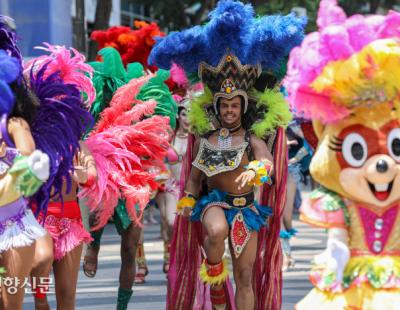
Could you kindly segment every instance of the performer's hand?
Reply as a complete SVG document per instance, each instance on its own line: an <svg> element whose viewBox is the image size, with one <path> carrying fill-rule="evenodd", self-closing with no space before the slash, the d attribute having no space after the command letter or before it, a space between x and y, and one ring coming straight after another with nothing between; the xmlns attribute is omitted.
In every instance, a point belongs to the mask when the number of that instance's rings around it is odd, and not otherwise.
<svg viewBox="0 0 400 310"><path fill-rule="evenodd" d="M255 178L256 174L254 170L248 170L246 171L245 171L238 176L235 181L236 183L240 183L238 187L239 191L240 190L253 180Z"/></svg>
<svg viewBox="0 0 400 310"><path fill-rule="evenodd" d="M81 166L74 166L74 171L72 175L73 180L78 183L81 184L83 184L87 182L87 178L88 178L87 174L87 170L85 167Z"/></svg>
<svg viewBox="0 0 400 310"><path fill-rule="evenodd" d="M185 217L190 217L192 213L192 208L186 207L183 209L182 215Z"/></svg>

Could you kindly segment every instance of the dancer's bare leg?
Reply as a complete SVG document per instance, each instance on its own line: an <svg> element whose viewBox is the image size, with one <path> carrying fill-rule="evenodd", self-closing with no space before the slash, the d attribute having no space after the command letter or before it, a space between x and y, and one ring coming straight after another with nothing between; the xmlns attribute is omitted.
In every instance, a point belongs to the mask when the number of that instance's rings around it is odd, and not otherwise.
<svg viewBox="0 0 400 310"><path fill-rule="evenodd" d="M54 257L53 254L53 242L51 237L48 233L43 237L39 238L36 242L35 251L31 275L32 278L36 278L36 282L39 282L39 278L48 278L51 270ZM48 304L46 294L36 293L35 296L35 310L45 310L50 309Z"/></svg>
<svg viewBox="0 0 400 310"><path fill-rule="evenodd" d="M211 264L215 264L220 262L224 253L225 249L225 245L224 241L228 236L229 232L229 228L223 209L220 207L210 207L204 215L202 223L207 235L204 242L204 249L206 253L208 262Z"/></svg>
<svg viewBox="0 0 400 310"><path fill-rule="evenodd" d="M141 228L132 224L126 229L122 232L121 247L121 259L122 261L120 275L119 277L120 287L126 289L131 289L134 281L135 273L135 259L137 247L139 240L140 240Z"/></svg>
<svg viewBox="0 0 400 310"><path fill-rule="evenodd" d="M294 179L289 175L287 182L287 195L283 216L283 224L287 231L291 230L293 228L292 223L293 211L295 198L296 190L296 183Z"/></svg>
<svg viewBox="0 0 400 310"><path fill-rule="evenodd" d="M67 253L60 261L55 261L53 265L54 274L55 280L55 285L57 305L57 310L75 310L76 290L77 282L78 278L78 274L80 266L80 259L82 252L83 246L82 244Z"/></svg>
<svg viewBox="0 0 400 310"><path fill-rule="evenodd" d="M141 229L140 236L137 246L136 255L136 267L137 271L136 271L134 283L137 284L144 284L145 282L145 277L146 277L148 273L148 269L144 250L144 233Z"/></svg>
<svg viewBox="0 0 400 310"><path fill-rule="evenodd" d="M29 276L31 269L35 251L35 243L34 245L11 249L2 253L0 259L0 265L6 269L6 273L3 277L19 278L20 283L24 283L25 279ZM20 285L18 285L18 291L14 294L9 294L4 286L2 287L1 294L0 304L2 309L10 309L21 310L23 305L23 301L25 293L25 288L20 288Z"/></svg>
<svg viewBox="0 0 400 310"><path fill-rule="evenodd" d="M91 235L94 240L89 244L87 246L83 263L83 268L84 274L88 277L92 278L96 275L98 263L98 254L100 250L100 244L101 238L104 228L102 228L96 231L91 231ZM89 218L89 226L94 227L96 219L96 213L90 213Z"/></svg>
<svg viewBox="0 0 400 310"><path fill-rule="evenodd" d="M237 310L241 310L254 309L255 298L252 285L252 281L253 267L256 259L257 247L257 232L253 232L250 239L243 250L243 251L238 258L236 258L231 247L231 252L233 267L233 271L235 282L236 288L235 301Z"/></svg>
<svg viewBox="0 0 400 310"><path fill-rule="evenodd" d="M164 260L163 269L164 273L168 273L169 269L169 246L172 235L175 216L177 201L178 201L177 196L173 193L166 192L164 193L160 193L157 197L157 203L160 209L161 219L162 236L164 241Z"/></svg>

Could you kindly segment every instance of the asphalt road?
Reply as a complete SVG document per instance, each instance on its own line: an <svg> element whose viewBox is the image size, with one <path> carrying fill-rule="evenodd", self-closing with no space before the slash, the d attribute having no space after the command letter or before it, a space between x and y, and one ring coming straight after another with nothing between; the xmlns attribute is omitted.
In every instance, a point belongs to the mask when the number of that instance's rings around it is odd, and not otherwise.
<svg viewBox="0 0 400 310"><path fill-rule="evenodd" d="M109 223L103 236L98 271L95 279L89 279L80 270L78 285L76 309L89 310L108 310L115 309L120 262L119 251L119 245L120 239L113 225ZM312 287L308 279L308 272L312 257L324 248L325 236L323 230L312 228L295 220L294 225L299 231L298 236L292 240L293 255L296 261L295 267L284 274L283 299L282 309L286 310L294 308L295 303L301 299ZM148 281L143 285L135 285L134 293L128 308L138 310L153 309L165 309L166 279L162 271L163 251L163 245L160 235L159 225L146 225L145 230L145 250L150 272L146 279ZM27 295L23 309L34 309L32 296ZM49 297L51 309L56 309L55 298L54 294L50 294Z"/></svg>

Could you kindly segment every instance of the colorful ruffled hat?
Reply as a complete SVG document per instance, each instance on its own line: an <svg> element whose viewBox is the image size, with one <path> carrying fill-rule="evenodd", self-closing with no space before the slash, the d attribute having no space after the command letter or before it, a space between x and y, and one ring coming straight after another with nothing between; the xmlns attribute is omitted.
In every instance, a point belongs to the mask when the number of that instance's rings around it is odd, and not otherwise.
<svg viewBox="0 0 400 310"><path fill-rule="evenodd" d="M262 130L251 129L261 137L278 126L284 126L290 119L290 114L287 108L283 109L272 102L277 99L281 105L285 100L276 96L277 88L274 93L267 91L263 94L265 86L260 88L261 92L257 92L254 87L263 71L277 77L291 49L300 43L303 37L304 19L299 19L293 15L256 17L252 5L230 0L222 0L209 15L210 20L203 26L196 26L180 32L173 32L164 38L158 39L149 57L149 63L168 70L173 62L185 69L189 76L197 73L206 88L204 94L192 103L189 119L194 133L202 134L209 130L220 126L215 105L219 97L231 98L239 94L244 98L246 115L256 117L243 123L249 126L262 123Z"/></svg>
<svg viewBox="0 0 400 310"><path fill-rule="evenodd" d="M317 22L320 31L307 35L301 46L296 48L292 51L289 59L287 76L283 82L288 92L288 99L291 106L300 116L314 120L318 120L325 124L337 122L348 116L358 107L384 103L399 107L400 83L400 71L400 12L391 11L385 16L372 15L368 16L356 15L347 18L346 14L337 4L337 0L321 0Z"/></svg>

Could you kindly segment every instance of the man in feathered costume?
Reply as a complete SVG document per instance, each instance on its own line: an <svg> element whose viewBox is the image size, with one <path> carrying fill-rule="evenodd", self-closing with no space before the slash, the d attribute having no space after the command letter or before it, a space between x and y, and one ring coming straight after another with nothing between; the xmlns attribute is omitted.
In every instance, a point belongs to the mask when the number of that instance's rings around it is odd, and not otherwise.
<svg viewBox="0 0 400 310"><path fill-rule="evenodd" d="M304 21L291 16L272 16L255 18L253 8L240 2L226 0L219 2L216 9L210 13L210 21L204 26L197 26L181 32L174 32L157 42L148 61L162 68L169 68L173 62L181 66L189 73L197 72L205 86L205 92L191 102L189 117L191 128L198 139L190 141L184 167L185 185L182 189L182 197L177 206L178 211L172 243L168 293L168 309L226 309L280 309L281 299L281 253L279 241L280 218L285 200L287 165L287 153L284 129L291 117L283 96L277 89L265 89L266 82L276 81L277 75L290 50L302 41ZM233 263L233 272L236 285L235 298L228 280L227 262L223 261L224 240L229 237ZM255 188L260 188L258 203L256 199ZM267 72L260 78L263 70L268 71L269 78L265 79Z"/></svg>
<svg viewBox="0 0 400 310"><path fill-rule="evenodd" d="M92 234L95 239L88 249L85 257L84 268L85 274L91 277L95 276L101 235L104 227L112 215L118 231L121 235L121 255L122 263L120 272L117 309L126 309L132 293L132 286L135 275L135 260L136 248L140 235L143 212L157 186L157 173L165 168L163 161L167 151L170 132L175 125L176 105L167 86L164 82L170 75L163 69L154 74L147 74L140 63L128 64L125 70L119 53L113 47L105 47L99 53L104 61L91 63L95 70L93 79L97 92L96 102L92 106L92 111L98 121L86 142L95 159L98 173L98 181L81 191L80 196L86 199L92 213L90 221Z"/></svg>
<svg viewBox="0 0 400 310"><path fill-rule="evenodd" d="M297 113L312 120L319 142L311 166L311 174L322 187L313 192L301 208L301 218L307 223L328 229L327 249L315 257L310 278L315 287L306 297L297 304L297 309L398 309L400 302L400 224L399 204L400 200L400 125L399 118L400 100L400 13L391 11L385 16L366 16L356 15L348 18L334 0L323 0L320 4L317 23L320 31L308 34L301 47L293 50L290 56L288 74L285 82L289 95L290 103Z"/></svg>

